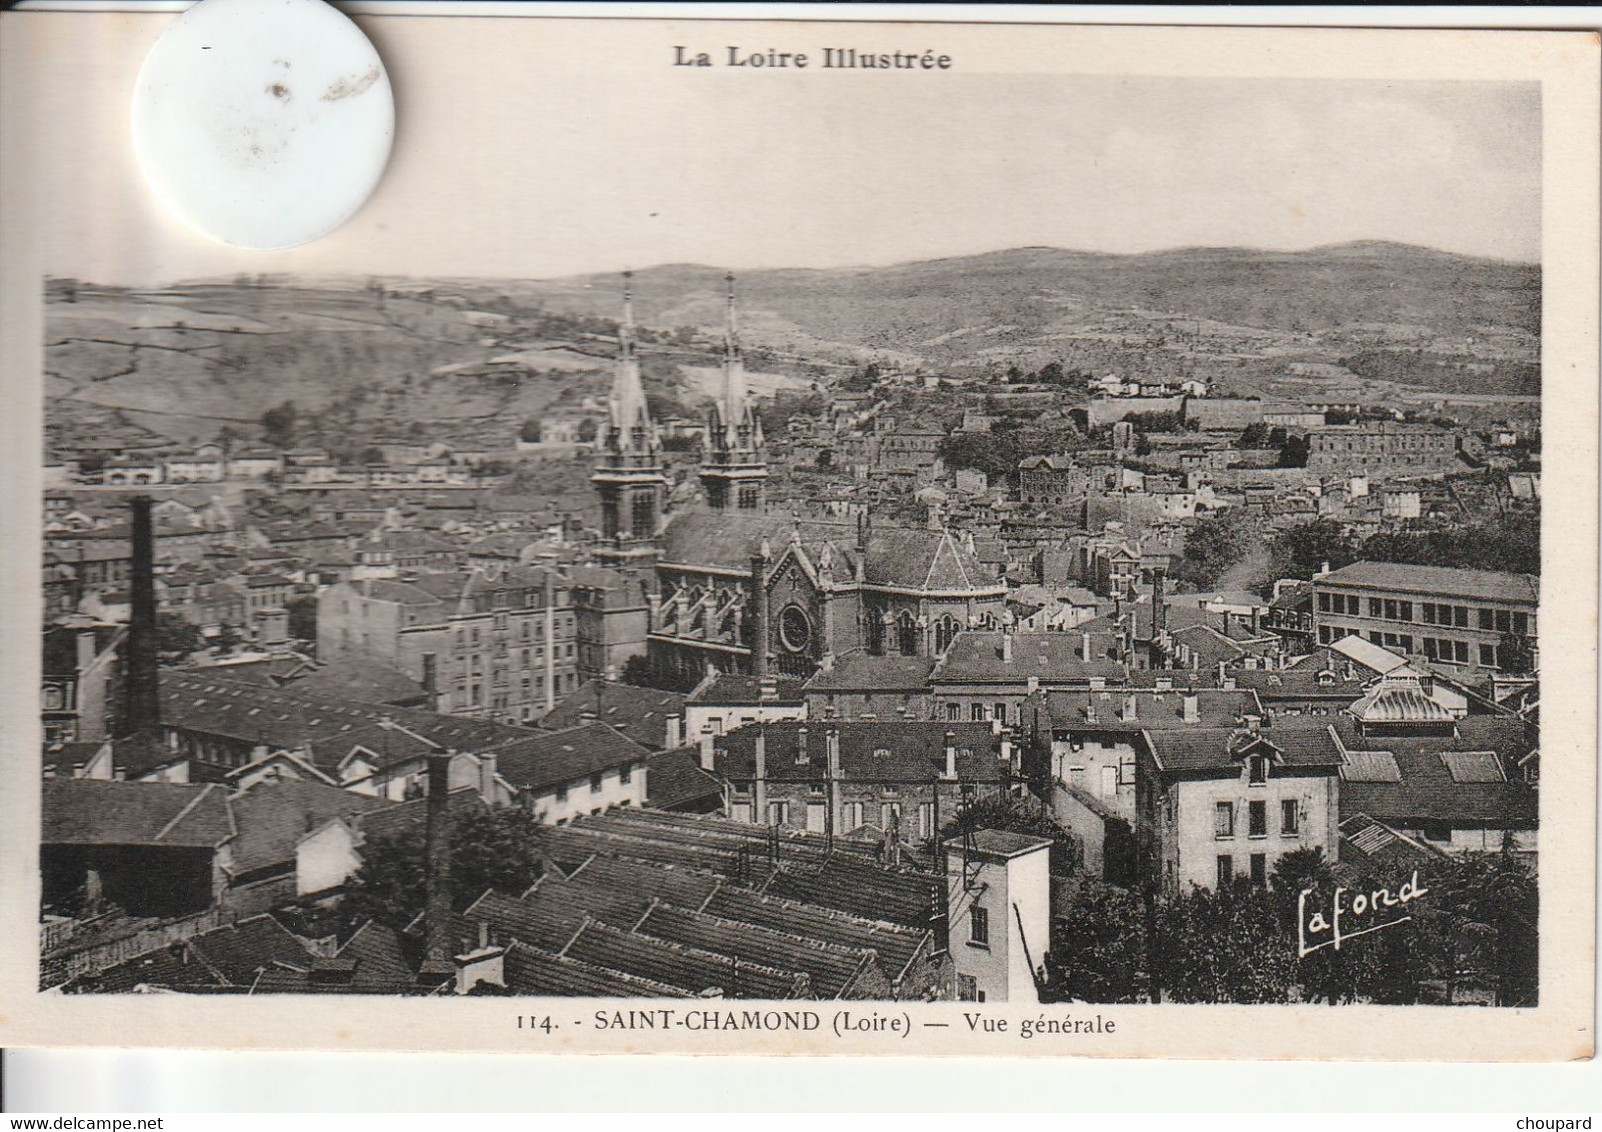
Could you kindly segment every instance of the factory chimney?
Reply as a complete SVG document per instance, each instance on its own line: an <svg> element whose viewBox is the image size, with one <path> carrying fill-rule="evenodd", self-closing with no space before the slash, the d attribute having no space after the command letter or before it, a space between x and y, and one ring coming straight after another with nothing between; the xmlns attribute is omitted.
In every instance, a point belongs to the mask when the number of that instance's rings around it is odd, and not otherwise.
<svg viewBox="0 0 1602 1132"><path fill-rule="evenodd" d="M157 619L154 571L155 550L150 497L141 495L131 499L130 624L128 637L123 730L126 735L157 739L160 725Z"/></svg>
<svg viewBox="0 0 1602 1132"><path fill-rule="evenodd" d="M427 959L431 961L451 961L453 948L450 937L451 902L450 884L449 775L452 752L436 747L427 754L425 861L426 876L425 931Z"/></svg>

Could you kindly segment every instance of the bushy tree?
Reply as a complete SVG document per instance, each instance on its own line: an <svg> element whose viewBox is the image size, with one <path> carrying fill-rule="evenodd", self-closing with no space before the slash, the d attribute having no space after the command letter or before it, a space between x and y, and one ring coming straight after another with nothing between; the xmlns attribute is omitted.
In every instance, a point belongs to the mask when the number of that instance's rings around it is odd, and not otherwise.
<svg viewBox="0 0 1602 1132"><path fill-rule="evenodd" d="M1148 960L1145 918L1139 897L1130 891L1082 876L1073 885L1066 904L1053 918L1049 950L1045 958L1046 978L1042 993L1043 1001L1134 1002L1147 999L1149 988Z"/></svg>
<svg viewBox="0 0 1602 1132"><path fill-rule="evenodd" d="M267 442L278 447L291 447L295 441L297 429L298 410L292 400L287 400L263 413L262 422L265 438Z"/></svg>
<svg viewBox="0 0 1602 1132"><path fill-rule="evenodd" d="M1239 510L1232 510L1198 520L1187 532L1184 555L1176 570L1177 575L1197 588L1205 589L1215 586L1223 575L1245 557L1257 540L1255 525L1249 517Z"/></svg>
<svg viewBox="0 0 1602 1132"><path fill-rule="evenodd" d="M460 912L490 888L519 896L543 873L538 851L539 822L527 811L519 807L456 814L452 823L449 873L452 907ZM396 928L405 928L423 909L426 902L426 829L422 821L401 835L373 839L362 847L362 866L354 878L345 903L353 922L371 917Z"/></svg>

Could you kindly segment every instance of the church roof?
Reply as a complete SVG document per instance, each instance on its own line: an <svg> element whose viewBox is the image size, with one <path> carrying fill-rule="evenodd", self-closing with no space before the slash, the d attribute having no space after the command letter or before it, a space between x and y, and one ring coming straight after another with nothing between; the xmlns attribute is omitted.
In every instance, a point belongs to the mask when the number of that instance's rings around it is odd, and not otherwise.
<svg viewBox="0 0 1602 1132"><path fill-rule="evenodd" d="M856 527L849 523L802 519L780 514L713 510L699 506L680 513L670 522L664 535L662 562L746 571L765 540L775 562L792 541L798 542L814 568L818 565L827 545L834 560L833 574L838 583L852 579L859 556ZM864 564L864 584L916 590L1004 592L992 571L946 529L871 527Z"/></svg>

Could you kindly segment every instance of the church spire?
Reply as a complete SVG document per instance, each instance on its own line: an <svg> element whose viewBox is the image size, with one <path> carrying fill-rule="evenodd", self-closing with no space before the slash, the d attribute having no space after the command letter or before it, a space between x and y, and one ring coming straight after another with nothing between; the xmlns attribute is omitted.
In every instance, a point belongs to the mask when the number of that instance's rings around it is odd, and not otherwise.
<svg viewBox="0 0 1602 1132"><path fill-rule="evenodd" d="M726 310L722 389L707 417L703 460L699 474L708 502L715 509L762 510L767 472L763 450L764 440L760 423L750 402L736 319L734 277L732 271L726 275Z"/></svg>
<svg viewBox="0 0 1602 1132"><path fill-rule="evenodd" d="M726 276L727 293L722 402L722 422L725 443L731 448L744 447L750 443L745 370L739 343L735 301L735 277L731 271Z"/></svg>
<svg viewBox="0 0 1602 1132"><path fill-rule="evenodd" d="M623 276L623 315L618 332L618 354L612 390L608 401L609 423L607 447L620 452L650 452L659 446L654 426L650 420L635 348L631 287L632 271L624 271Z"/></svg>
<svg viewBox="0 0 1602 1132"><path fill-rule="evenodd" d="M618 353L612 389L608 398L608 418L605 434L600 440L597 464L591 478L601 498L602 516L601 542L596 551L598 559L610 565L623 565L655 557L663 516L667 482L660 463L660 439L649 414L637 358L631 289L632 272L623 272L623 313L618 330Z"/></svg>

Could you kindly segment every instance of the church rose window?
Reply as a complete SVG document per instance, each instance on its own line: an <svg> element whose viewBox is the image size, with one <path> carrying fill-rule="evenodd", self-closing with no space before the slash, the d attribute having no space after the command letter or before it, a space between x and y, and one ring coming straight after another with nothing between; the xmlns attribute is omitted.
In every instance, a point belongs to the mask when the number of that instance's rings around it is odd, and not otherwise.
<svg viewBox="0 0 1602 1132"><path fill-rule="evenodd" d="M810 643L811 629L810 622L806 614L799 606L789 605L781 611L779 619L779 632L781 641L785 648L792 652L804 652Z"/></svg>

